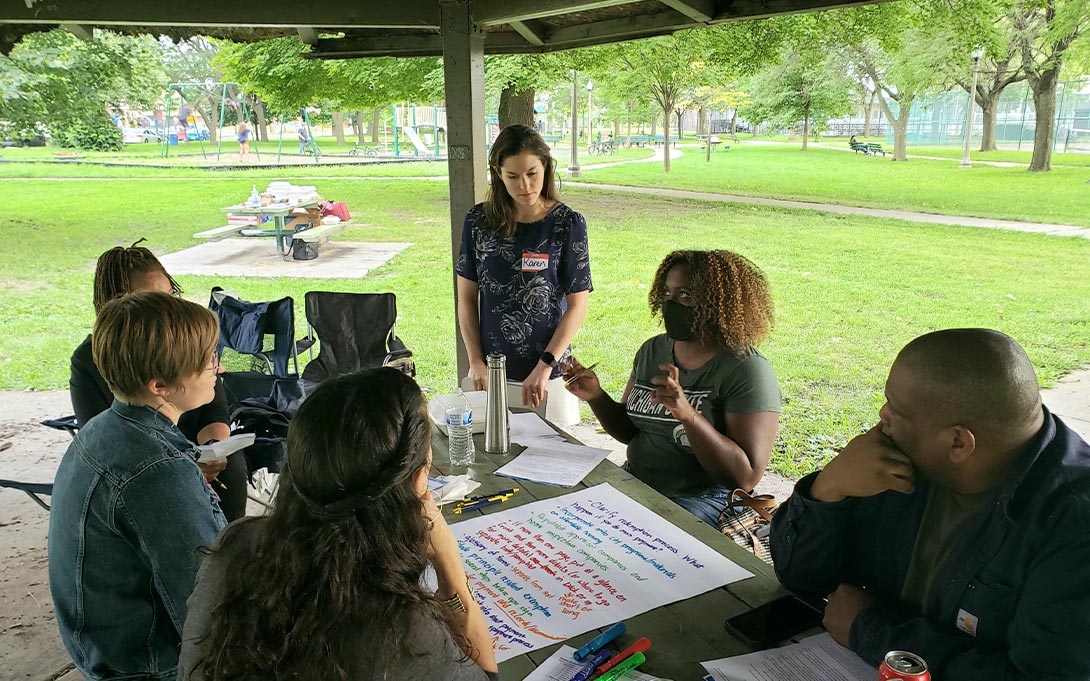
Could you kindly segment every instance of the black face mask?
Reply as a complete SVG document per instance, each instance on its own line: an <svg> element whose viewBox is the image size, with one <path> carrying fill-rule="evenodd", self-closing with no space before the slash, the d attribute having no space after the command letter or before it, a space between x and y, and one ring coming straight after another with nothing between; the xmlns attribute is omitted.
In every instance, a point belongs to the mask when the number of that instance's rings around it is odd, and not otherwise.
<svg viewBox="0 0 1090 681"><path fill-rule="evenodd" d="M692 337L693 313L691 308L671 300L665 300L662 306L662 312L667 334L672 340L687 340Z"/></svg>

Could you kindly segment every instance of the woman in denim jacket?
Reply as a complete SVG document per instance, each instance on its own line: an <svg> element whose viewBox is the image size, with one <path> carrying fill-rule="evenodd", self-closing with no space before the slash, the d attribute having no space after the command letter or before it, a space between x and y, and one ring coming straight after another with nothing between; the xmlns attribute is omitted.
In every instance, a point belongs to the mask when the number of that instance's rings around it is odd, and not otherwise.
<svg viewBox="0 0 1090 681"><path fill-rule="evenodd" d="M92 335L94 360L115 397L112 407L82 427L62 459L55 481L49 531L49 580L61 637L77 667L87 679L172 679L176 674L180 636L197 570L196 548L213 544L226 522L195 461L194 447L176 427L180 414L212 401L218 365L215 349L219 330L215 316L203 307L160 292L145 291L125 295L106 304L99 312Z"/></svg>

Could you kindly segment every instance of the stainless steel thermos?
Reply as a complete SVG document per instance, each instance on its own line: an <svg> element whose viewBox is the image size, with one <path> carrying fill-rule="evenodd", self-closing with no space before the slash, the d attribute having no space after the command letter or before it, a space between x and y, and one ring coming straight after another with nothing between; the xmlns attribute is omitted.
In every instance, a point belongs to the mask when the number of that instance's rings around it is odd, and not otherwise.
<svg viewBox="0 0 1090 681"><path fill-rule="evenodd" d="M506 359L504 354L488 354L487 359L487 392L485 434L485 452L491 454L507 454L510 449L509 419L506 372Z"/></svg>

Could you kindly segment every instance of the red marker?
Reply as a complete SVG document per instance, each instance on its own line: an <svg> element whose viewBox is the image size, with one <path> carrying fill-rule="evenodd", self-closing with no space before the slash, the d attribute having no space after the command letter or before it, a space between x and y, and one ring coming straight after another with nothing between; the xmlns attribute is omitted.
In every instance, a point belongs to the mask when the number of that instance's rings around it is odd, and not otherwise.
<svg viewBox="0 0 1090 681"><path fill-rule="evenodd" d="M599 675L603 674L621 663L627 658L638 652L646 652L651 646L650 640L646 637L642 637L626 649L609 659L608 661L596 668L596 673Z"/></svg>

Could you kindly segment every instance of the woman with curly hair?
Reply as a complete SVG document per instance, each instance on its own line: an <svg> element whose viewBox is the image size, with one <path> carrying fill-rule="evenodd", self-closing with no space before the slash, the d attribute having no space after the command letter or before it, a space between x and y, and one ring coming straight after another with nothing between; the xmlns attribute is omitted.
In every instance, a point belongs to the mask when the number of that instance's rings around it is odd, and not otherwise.
<svg viewBox="0 0 1090 681"><path fill-rule="evenodd" d="M456 542L427 489L432 435L424 397L413 380L391 367L358 372L326 381L301 405L288 430L288 454L274 508L268 516L241 520L228 528L201 569L183 632L178 679L207 681L388 680L441 679L459 681L495 679L497 671L491 637L481 611L473 598ZM429 562L435 569L438 591L426 590L423 578Z"/></svg>
<svg viewBox="0 0 1090 681"><path fill-rule="evenodd" d="M660 265L648 296L652 314L662 314L666 332L648 339L636 354L632 373L619 404L606 394L595 375L574 359L566 375L575 379L567 389L587 402L607 432L628 446L626 467L630 472L709 524L716 525L734 487L752 491L763 475L775 440L781 403L779 383L768 361L755 349L773 327L773 307L765 276L752 262L737 253L718 251L674 251Z"/></svg>
<svg viewBox="0 0 1090 681"><path fill-rule="evenodd" d="M515 125L505 128L495 140L489 156L490 188L486 202L476 205L466 216L457 268L458 320L470 364L469 380L477 390L485 388L487 354L505 354L508 379L520 382L522 404L538 410L550 395L546 416L565 424L564 412L578 414L576 402L563 390L559 366L584 319L592 286L586 222L582 216L561 202L554 180L555 162L541 136L529 126ZM570 400L570 410L556 403Z"/></svg>

